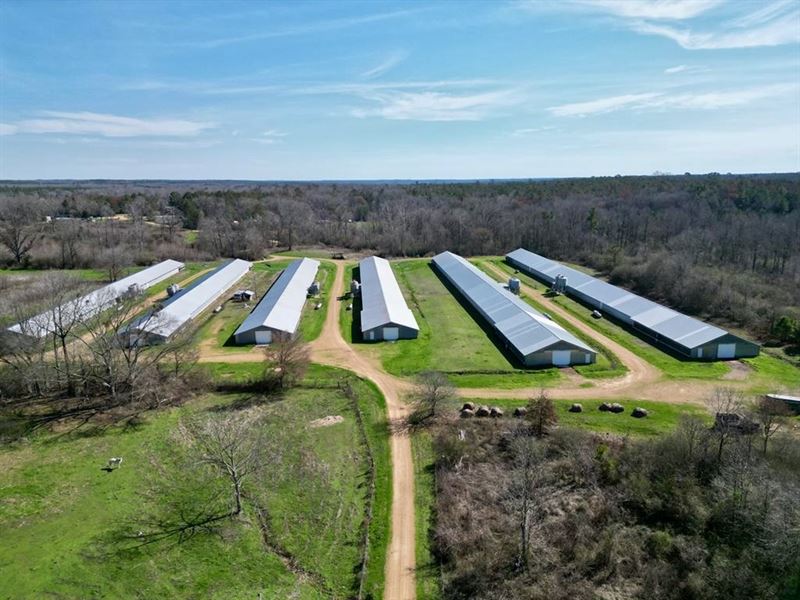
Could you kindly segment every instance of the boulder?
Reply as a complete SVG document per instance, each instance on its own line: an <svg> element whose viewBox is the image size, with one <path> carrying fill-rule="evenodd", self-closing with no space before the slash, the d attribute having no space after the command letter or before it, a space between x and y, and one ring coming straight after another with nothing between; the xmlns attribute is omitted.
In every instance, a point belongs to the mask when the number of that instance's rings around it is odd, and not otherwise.
<svg viewBox="0 0 800 600"><path fill-rule="evenodd" d="M460 412L460 417L463 418L470 418L474 416L474 411L468 408L463 408Z"/></svg>
<svg viewBox="0 0 800 600"><path fill-rule="evenodd" d="M528 411L526 407L516 407L513 413L513 416L519 418L525 417Z"/></svg>
<svg viewBox="0 0 800 600"><path fill-rule="evenodd" d="M471 402L465 402L462 407L462 411L467 409L473 411L477 408L476 407L475 403Z"/></svg>
<svg viewBox="0 0 800 600"><path fill-rule="evenodd" d="M609 412L611 409L609 404L604 402L599 406L599 410L603 412Z"/></svg>
<svg viewBox="0 0 800 600"><path fill-rule="evenodd" d="M642 418L647 417L649 413L646 409L639 407L635 407L630 415L635 418Z"/></svg>
<svg viewBox="0 0 800 600"><path fill-rule="evenodd" d="M624 412L624 407L620 404L616 403L612 403L609 408L609 409L612 413L616 413L618 414Z"/></svg>
<svg viewBox="0 0 800 600"><path fill-rule="evenodd" d="M475 414L478 417L486 417L490 416L491 412L488 406L483 405L479 407L476 409Z"/></svg>
<svg viewBox="0 0 800 600"><path fill-rule="evenodd" d="M490 416L496 418L503 417L504 413L502 409L498 407L494 406L490 408Z"/></svg>
<svg viewBox="0 0 800 600"><path fill-rule="evenodd" d="M579 403L573 403L568 410L569 412L574 413L580 413L584 410L583 409L582 405ZM603 410L602 406L599 410Z"/></svg>

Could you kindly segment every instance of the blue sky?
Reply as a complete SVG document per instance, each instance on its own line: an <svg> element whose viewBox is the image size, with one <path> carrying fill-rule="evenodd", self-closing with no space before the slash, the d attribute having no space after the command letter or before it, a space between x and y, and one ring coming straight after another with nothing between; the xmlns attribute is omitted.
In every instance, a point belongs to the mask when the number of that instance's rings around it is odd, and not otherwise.
<svg viewBox="0 0 800 600"><path fill-rule="evenodd" d="M632 0L445 2L42 2L0 1L0 178L341 179L384 179L541 177L696 172L800 171L800 2L796 0Z"/></svg>

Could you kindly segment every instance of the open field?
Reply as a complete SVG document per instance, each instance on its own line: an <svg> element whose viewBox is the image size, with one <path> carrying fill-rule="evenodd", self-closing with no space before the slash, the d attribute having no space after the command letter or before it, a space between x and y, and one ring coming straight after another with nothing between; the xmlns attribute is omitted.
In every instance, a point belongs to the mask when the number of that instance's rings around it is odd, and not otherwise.
<svg viewBox="0 0 800 600"><path fill-rule="evenodd" d="M400 340L396 342L360 343L356 337L355 341L359 350L379 358L386 371L396 376L411 376L422 371L434 369L447 373L453 383L460 387L494 387L504 389L551 386L562 379L557 368L524 370L515 367L474 318L450 292L433 271L427 259L413 259L393 262L392 267L406 299L421 328L417 340ZM356 305L354 311L344 310L348 302L343 302L340 324L343 336L348 341L353 340L353 320L358 318ZM345 271L345 285L349 286L353 268L350 264Z"/></svg>
<svg viewBox="0 0 800 600"><path fill-rule="evenodd" d="M269 512L269 542L265 544L251 510L222 525L216 533L201 532L177 544L177 539L131 548L114 536L150 508L147 498L153 472L151 460L169 457L175 444L174 429L181 418L206 414L214 419L255 400L244 394L211 394L191 400L184 407L152 413L136 427L83 428L58 434L43 434L0 450L0 466L4 474L0 495L0 597L42 597L49 594L64 597L109 597L130 595L133 589L141 597L255 598L261 592L265 598L342 598L351 596L360 558L364 515L368 496L366 450L352 403L336 389L336 381L348 374L332 368L315 367L308 383L281 398L254 405L266 438L279 441L284 452L248 483L250 493L265 502ZM382 597L391 471L383 400L373 386L353 378L367 443L377 466L366 590L376 598ZM333 426L309 428L308 422L329 415L343 415L344 421ZM111 473L101 470L109 456L123 456L123 465ZM290 569L274 548L292 556L297 564ZM165 473L170 481L181 479L181 473Z"/></svg>

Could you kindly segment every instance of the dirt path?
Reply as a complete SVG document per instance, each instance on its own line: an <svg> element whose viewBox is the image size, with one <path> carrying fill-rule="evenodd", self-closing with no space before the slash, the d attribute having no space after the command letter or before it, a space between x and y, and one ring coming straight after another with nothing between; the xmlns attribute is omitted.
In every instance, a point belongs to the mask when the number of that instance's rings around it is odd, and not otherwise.
<svg viewBox="0 0 800 600"><path fill-rule="evenodd" d="M390 439L393 473L391 523L391 535L386 563L385 600L412 600L416 597L414 475L411 447L408 435L393 432ZM401 398L409 388L409 384L384 372L378 363L355 351L342 337L339 326L340 303L335 299L342 295L344 288L344 264L340 262L336 264L336 272L324 326L321 334L311 345L312 361L350 370L374 382L386 397L389 422L398 421L407 415L408 408Z"/></svg>

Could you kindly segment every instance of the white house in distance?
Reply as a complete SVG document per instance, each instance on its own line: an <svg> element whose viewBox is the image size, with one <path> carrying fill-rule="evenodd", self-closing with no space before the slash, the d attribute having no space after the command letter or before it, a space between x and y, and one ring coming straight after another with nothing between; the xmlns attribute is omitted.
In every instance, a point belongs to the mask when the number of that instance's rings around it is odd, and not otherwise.
<svg viewBox="0 0 800 600"><path fill-rule="evenodd" d="M234 339L237 344L268 344L278 340L290 338L296 334L309 290L314 282L320 263L314 259L304 258L294 261L281 273L253 310L234 333Z"/></svg>
<svg viewBox="0 0 800 600"><path fill-rule="evenodd" d="M418 336L419 328L414 315L408 307L388 261L379 257L371 256L360 261L359 266L361 284L360 289L362 308L360 315L362 339L366 341L413 339Z"/></svg>

